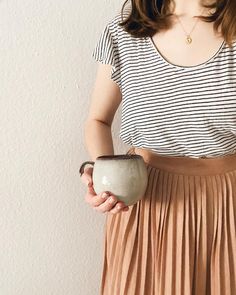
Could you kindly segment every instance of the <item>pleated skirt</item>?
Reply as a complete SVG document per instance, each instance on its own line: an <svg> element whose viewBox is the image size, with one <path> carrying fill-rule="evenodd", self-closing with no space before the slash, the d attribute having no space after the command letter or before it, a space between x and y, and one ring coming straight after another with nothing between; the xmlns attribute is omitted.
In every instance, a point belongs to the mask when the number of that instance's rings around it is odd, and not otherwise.
<svg viewBox="0 0 236 295"><path fill-rule="evenodd" d="M163 156L146 149L131 147L126 154L138 154L143 157L148 173L148 185L144 197L134 205L130 206L129 211L115 214L107 214L104 229L103 264L100 289L100 295L236 295L236 154L212 158L198 158Z"/></svg>

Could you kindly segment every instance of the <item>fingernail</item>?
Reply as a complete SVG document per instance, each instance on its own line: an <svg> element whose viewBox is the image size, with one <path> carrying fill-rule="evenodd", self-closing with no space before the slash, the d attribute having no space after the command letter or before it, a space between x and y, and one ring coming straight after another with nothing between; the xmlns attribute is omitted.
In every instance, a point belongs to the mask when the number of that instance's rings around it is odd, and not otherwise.
<svg viewBox="0 0 236 295"><path fill-rule="evenodd" d="M107 193L103 193L102 195L102 199L103 197L104 199L108 197L109 195Z"/></svg>
<svg viewBox="0 0 236 295"><path fill-rule="evenodd" d="M115 201L111 196L109 199L109 203L114 203Z"/></svg>

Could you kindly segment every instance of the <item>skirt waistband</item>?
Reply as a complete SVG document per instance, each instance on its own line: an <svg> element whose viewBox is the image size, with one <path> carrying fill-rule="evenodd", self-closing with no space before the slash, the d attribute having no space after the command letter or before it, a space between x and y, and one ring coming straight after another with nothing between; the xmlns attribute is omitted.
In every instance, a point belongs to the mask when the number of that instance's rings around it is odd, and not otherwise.
<svg viewBox="0 0 236 295"><path fill-rule="evenodd" d="M220 174L236 170L236 153L228 155L218 157L210 158L194 158L182 156L181 157L171 156L166 156L160 155L148 149L133 147L131 147L128 153L141 155L146 163L156 168L166 170L170 172L181 174L192 175L205 175Z"/></svg>

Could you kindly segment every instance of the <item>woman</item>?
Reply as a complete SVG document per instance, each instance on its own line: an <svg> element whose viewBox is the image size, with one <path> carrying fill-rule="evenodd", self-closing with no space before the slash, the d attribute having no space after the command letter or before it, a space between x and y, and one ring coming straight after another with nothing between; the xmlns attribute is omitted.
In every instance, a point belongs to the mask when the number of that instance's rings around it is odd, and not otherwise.
<svg viewBox="0 0 236 295"><path fill-rule="evenodd" d="M149 182L144 198L134 205L127 207L110 192L110 196L96 195L92 185L92 167L86 167L81 179L89 185L85 200L98 212L107 213L104 243L104 259L100 294L107 295L188 295L193 294L204 295L236 295L236 44L235 40L236 24L235 16L236 4L234 0L203 3L199 0L177 1L134 0L125 20L119 13L105 27L92 55L99 63L90 109L85 128L85 137L87 148L92 160L101 155L114 154L111 130L112 121L118 107L122 102L122 114L120 138L130 146L127 154L140 154L147 163Z"/></svg>

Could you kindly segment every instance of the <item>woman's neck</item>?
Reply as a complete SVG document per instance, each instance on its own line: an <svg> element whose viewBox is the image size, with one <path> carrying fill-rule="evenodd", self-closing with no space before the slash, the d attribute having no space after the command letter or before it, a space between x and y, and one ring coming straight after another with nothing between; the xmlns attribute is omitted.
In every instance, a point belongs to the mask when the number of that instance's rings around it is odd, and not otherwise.
<svg viewBox="0 0 236 295"><path fill-rule="evenodd" d="M207 14L208 10L207 9L202 7L200 1L196 0L187 0L189 1L183 0L174 0L174 2L172 8L172 12L177 15L181 17L184 17L191 18L194 16L198 15L202 15Z"/></svg>

